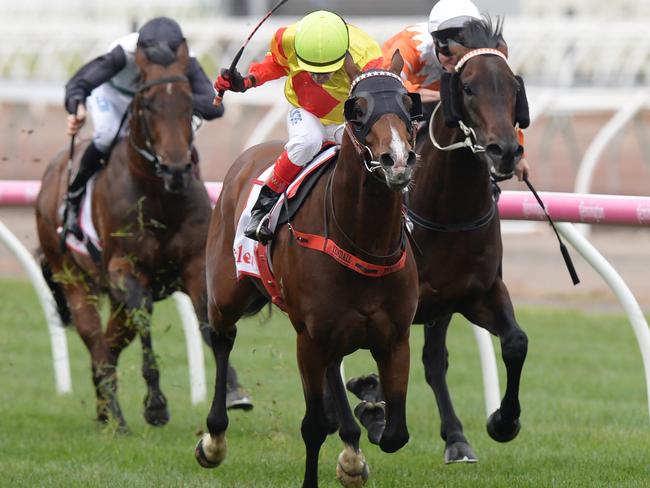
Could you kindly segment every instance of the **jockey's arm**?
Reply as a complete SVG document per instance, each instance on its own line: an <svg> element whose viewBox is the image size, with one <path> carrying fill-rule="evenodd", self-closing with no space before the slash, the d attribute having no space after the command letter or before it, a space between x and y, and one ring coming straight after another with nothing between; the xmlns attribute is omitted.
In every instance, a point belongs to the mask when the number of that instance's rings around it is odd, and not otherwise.
<svg viewBox="0 0 650 488"><path fill-rule="evenodd" d="M269 81L283 77L288 74L288 68L277 61L273 54L269 52L265 57L261 63L252 63L249 69L249 74L255 78L255 86L258 86Z"/></svg>
<svg viewBox="0 0 650 488"><path fill-rule="evenodd" d="M421 100L423 103L427 103L440 101L440 92L435 90L425 88L421 88L415 91L420 94Z"/></svg>
<svg viewBox="0 0 650 488"><path fill-rule="evenodd" d="M529 178L530 168L526 158L525 152L515 167L514 172L519 181ZM524 146L525 139L523 131L524 130L518 129L518 138L520 145Z"/></svg>
<svg viewBox="0 0 650 488"><path fill-rule="evenodd" d="M193 106L194 112L201 116L204 120L211 120L223 115L224 110L223 105L213 106L213 100L215 96L215 92L211 82L200 65L196 58L192 57L187 68L187 75L191 85L193 100Z"/></svg>
<svg viewBox="0 0 650 488"><path fill-rule="evenodd" d="M121 70L127 64L126 55L122 47L118 45L108 53L98 57L81 67L73 77L68 82L65 87L65 108L69 114L74 114L76 107L79 103L85 103L85 100L95 88L109 80Z"/></svg>

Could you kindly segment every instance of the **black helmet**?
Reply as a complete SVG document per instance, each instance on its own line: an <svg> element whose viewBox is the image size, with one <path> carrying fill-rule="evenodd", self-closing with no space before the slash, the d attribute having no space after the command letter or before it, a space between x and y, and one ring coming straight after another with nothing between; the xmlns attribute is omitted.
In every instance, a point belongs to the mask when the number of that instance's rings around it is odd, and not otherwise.
<svg viewBox="0 0 650 488"><path fill-rule="evenodd" d="M159 44L165 42L175 51L182 42L185 41L181 28L177 22L167 17L156 17L145 23L139 30L139 35L137 45L144 48L151 47Z"/></svg>

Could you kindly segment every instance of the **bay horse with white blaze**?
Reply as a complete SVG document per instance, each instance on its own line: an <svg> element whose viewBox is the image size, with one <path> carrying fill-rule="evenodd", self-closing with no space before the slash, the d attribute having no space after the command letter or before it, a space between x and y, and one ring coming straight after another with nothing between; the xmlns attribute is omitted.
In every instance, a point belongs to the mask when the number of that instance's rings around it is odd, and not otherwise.
<svg viewBox="0 0 650 488"><path fill-rule="evenodd" d="M488 418L487 431L494 440L505 443L516 437L520 429L520 405L518 397L521 373L527 351L527 337L516 321L508 291L502 279L502 244L497 203L498 189L493 181L511 177L524 151L518 140L517 126L524 129L529 123L528 106L522 79L513 74L507 63L507 47L501 33L501 23L494 24L488 18L468 22L462 31L463 45L450 42L450 52L460 60L453 74L443 74L441 86L441 103L434 112L429 127L430 135L417 149L423 158L416 171L416 183L407 200L407 214L414 225L412 235L417 246L416 257L418 265L420 298L414 323L423 323L425 338L422 357L426 379L435 394L441 421L440 434L446 445L445 462L476 462L477 458L464 435L461 423L454 410L446 381L448 362L446 335L452 315L459 312L470 321L499 337L507 375L507 385L500 407ZM357 411L372 440L377 441L382 419L373 410L381 391L372 376L349 381L348 387L368 402L360 404Z"/></svg>
<svg viewBox="0 0 650 488"><path fill-rule="evenodd" d="M387 424L378 445L386 452L395 452L408 441L405 408L409 362L409 328L417 303L417 274L414 260L404 234L401 190L409 184L416 157L412 150L411 109L420 98L408 96L398 75L404 62L397 53L390 71L377 70L360 74L348 55L345 66L352 83L351 95L345 105L347 125L337 162L326 170L289 224L280 227L272 244L273 272L280 287L285 309L297 333L297 356L306 404L301 430L306 449L304 487L318 486L318 454L328 432L333 432L326 416L323 399L325 382L330 386L344 446L337 467L337 476L347 486L360 486L368 477L368 468L359 446L360 430L350 409L339 370L343 357L361 348L370 350L378 365L387 399ZM281 143L264 143L244 152L230 169L224 181L223 189L213 213L207 245L208 305L210 322L214 329L212 340L217 366L215 394L207 420L208 431L196 446L195 455L201 467L217 467L226 456L226 430L228 426L223 373L236 337L236 322L242 315L256 312L269 298L259 280L248 275L237 280L233 251L234 233L253 180L278 157L283 147ZM323 252L302 246L329 227L325 240L343 247L342 253L353 256L380 275L362 274L339 263Z"/></svg>
<svg viewBox="0 0 650 488"><path fill-rule="evenodd" d="M63 251L57 229L62 224L58 210L64 200L67 186L65 154L59 154L49 166L44 176L36 207L37 226L40 243L44 256L44 271L55 291L63 293L63 307L68 306L77 330L91 355L92 376L96 391L98 421L114 419L120 430L128 429L117 398L116 369L120 352L139 334L143 348L142 373L148 389L144 404L144 417L151 425L164 425L170 419L166 399L160 389L158 365L152 347L150 324L153 302L164 298L177 290L188 292L200 323L207 323L204 250L211 207L209 198L191 156L193 134L192 125L193 102L190 84L185 74L189 60L186 42L177 49L175 61L167 66L151 63L141 48L136 51L136 62L140 70L142 85L131 101L130 133L115 146L106 168L97 175L92 193L91 214L102 247L101 256L95 258L71 248ZM110 317L104 334L96 298L106 292L110 300Z"/></svg>

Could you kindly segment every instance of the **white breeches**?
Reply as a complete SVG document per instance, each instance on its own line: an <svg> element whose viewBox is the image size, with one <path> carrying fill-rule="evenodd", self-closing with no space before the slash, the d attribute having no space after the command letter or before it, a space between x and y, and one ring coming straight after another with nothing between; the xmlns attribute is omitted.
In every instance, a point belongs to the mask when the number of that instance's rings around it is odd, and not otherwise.
<svg viewBox="0 0 650 488"><path fill-rule="evenodd" d="M115 137L120 123L133 97L123 94L106 84L103 84L93 90L87 100L87 106L93 122L94 130L92 139L94 144L99 150L104 152L108 150L110 145ZM120 133L120 137L124 136L128 129L128 121L125 121Z"/></svg>
<svg viewBox="0 0 650 488"><path fill-rule="evenodd" d="M316 116L301 108L293 108L288 112L287 119L288 133L289 139L285 147L290 160L294 165L303 166L310 162L313 158L320 150L324 141L333 141L341 145L344 125L335 124L324 125Z"/></svg>

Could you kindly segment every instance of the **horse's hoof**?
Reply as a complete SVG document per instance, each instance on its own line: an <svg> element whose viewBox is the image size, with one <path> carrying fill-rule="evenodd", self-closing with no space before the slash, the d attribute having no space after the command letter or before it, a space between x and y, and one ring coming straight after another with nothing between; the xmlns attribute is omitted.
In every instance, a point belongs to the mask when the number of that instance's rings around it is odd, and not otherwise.
<svg viewBox="0 0 650 488"><path fill-rule="evenodd" d="M339 455L336 470L336 477L342 485L348 488L357 488L362 486L367 482L369 475L369 469L361 450L357 452L348 445Z"/></svg>
<svg viewBox="0 0 650 488"><path fill-rule="evenodd" d="M223 461L226 455L226 446L225 435L222 434L220 441L213 443L212 439L209 433L205 433L198 442L195 448L195 457L198 463L204 468L210 469L218 467ZM204 447L204 441L207 442L210 447ZM208 459L208 455L212 456L212 460Z"/></svg>
<svg viewBox="0 0 650 488"><path fill-rule="evenodd" d="M146 422L153 426L164 426L170 421L170 414L165 396L161 393L151 395L147 394L144 401L144 412L143 414Z"/></svg>
<svg viewBox="0 0 650 488"><path fill-rule="evenodd" d="M243 388L239 387L234 390L228 391L226 395L226 408L229 410L238 409L246 411L253 409L253 404L251 399L248 393L243 389Z"/></svg>
<svg viewBox="0 0 650 488"><path fill-rule="evenodd" d="M477 463L479 460L468 443L459 441L460 442L455 442L445 448L444 461L446 464L461 463Z"/></svg>
<svg viewBox="0 0 650 488"><path fill-rule="evenodd" d="M370 402L364 401L355 406L354 413L357 418L366 429L368 434L368 439L372 444L379 445L383 433L386 425L385 416L385 402L372 403Z"/></svg>
<svg viewBox="0 0 650 488"><path fill-rule="evenodd" d="M166 406L159 409L153 409L149 408L144 410L144 415L145 421L149 424L153 426L164 426L169 422L170 418L170 412Z"/></svg>
<svg viewBox="0 0 650 488"><path fill-rule="evenodd" d="M504 443L513 440L518 434L521 428L520 420L516 419L509 423L505 423L502 418L501 412L498 408L488 419L487 424L487 431L490 437L495 441Z"/></svg>
<svg viewBox="0 0 650 488"><path fill-rule="evenodd" d="M346 384L347 389L361 400L373 403L379 402L383 400L383 395L378 375L374 373L368 375L350 379Z"/></svg>

